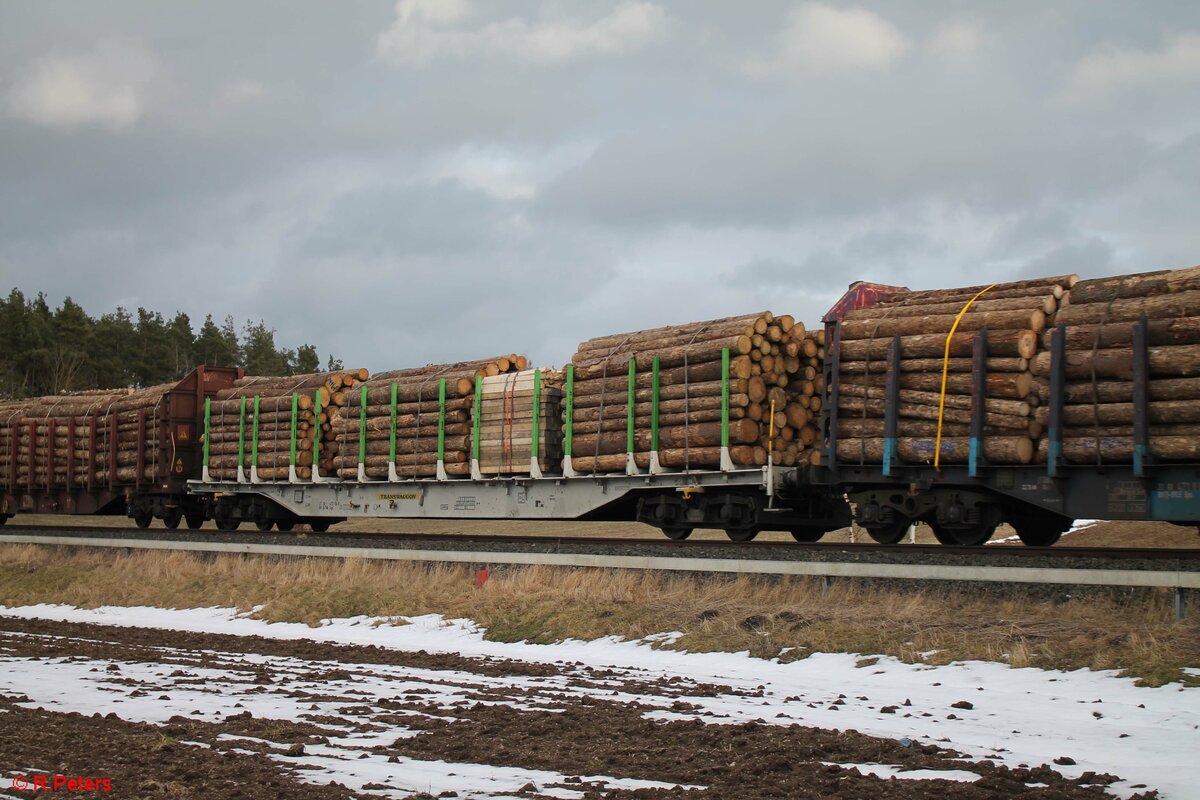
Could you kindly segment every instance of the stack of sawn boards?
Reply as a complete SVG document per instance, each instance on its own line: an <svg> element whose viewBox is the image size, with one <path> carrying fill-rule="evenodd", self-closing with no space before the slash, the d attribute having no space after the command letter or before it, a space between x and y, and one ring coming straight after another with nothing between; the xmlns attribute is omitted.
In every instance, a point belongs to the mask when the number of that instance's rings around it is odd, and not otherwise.
<svg viewBox="0 0 1200 800"><path fill-rule="evenodd" d="M390 478L389 464L394 463L396 476L403 479L437 477L439 459L447 476L467 476L471 474L470 455L472 447L473 417L477 380L524 370L528 360L523 356L511 354L487 359L391 371L379 374L352 393L343 409L334 421L334 433L339 449L335 462L336 474L343 479L356 479L359 475L360 456L366 478L385 479Z"/></svg>
<svg viewBox="0 0 1200 800"><path fill-rule="evenodd" d="M1134 376L1135 328L1144 317L1147 375L1148 456L1161 460L1195 460L1200 458L1200 267L1080 281L1071 290L1068 303L1060 311L1056 322L1065 325L1062 458L1071 464L1131 463L1134 455ZM1046 349L1037 355L1033 365L1041 398L1049 400L1050 387L1052 330L1042 338ZM1048 439L1039 443L1039 461L1048 460ZM1049 423L1049 407L1038 408L1037 419Z"/></svg>
<svg viewBox="0 0 1200 800"><path fill-rule="evenodd" d="M167 470L170 465L162 463L158 409L165 404L165 396L174 383L140 389L96 390L4 402L0 407L0 485L34 486L44 488L152 481ZM139 459L143 469L138 473Z"/></svg>
<svg viewBox="0 0 1200 800"><path fill-rule="evenodd" d="M215 480L237 480L240 463L243 479L250 479L252 467L256 477L262 480L288 480L294 452L297 479L310 479L314 462L322 475L329 477L338 448L334 435L332 420L353 394L352 388L369 377L366 368L288 376L246 376L236 381L233 388L222 390L210 402L207 414L206 454L210 477Z"/></svg>
<svg viewBox="0 0 1200 800"><path fill-rule="evenodd" d="M808 333L790 316L777 317L768 311L727 318L598 337L581 343L568 368L571 467L581 473L617 472L627 469L629 454L641 471L651 467L651 453L656 451L660 467L671 470L720 467L724 392L728 391L728 438L730 459L737 466L762 466L770 454L777 465L816 463L814 416L819 412L822 378L823 337Z"/></svg>
<svg viewBox="0 0 1200 800"><path fill-rule="evenodd" d="M1079 280L1075 274L1055 277L957 289L904 292L888 295L887 301L845 313L839 327L839 388L837 418L837 458L850 463L881 463L884 457L889 347L898 336L898 384L896 458L905 463L929 464L935 461L939 414L942 422L939 464L963 464L970 460L974 353L979 330L986 329L986 379L981 454L989 463L1030 464L1045 429L1036 412L1041 401L1030 365L1038 350L1039 335L1053 322L1069 290ZM945 375L944 409L942 405L943 370Z"/></svg>
<svg viewBox="0 0 1200 800"><path fill-rule="evenodd" d="M527 369L483 378L480 385L479 443L478 458L480 473L484 475L510 475L531 474L535 454L539 471L559 471L563 455L562 381L561 373L555 370Z"/></svg>

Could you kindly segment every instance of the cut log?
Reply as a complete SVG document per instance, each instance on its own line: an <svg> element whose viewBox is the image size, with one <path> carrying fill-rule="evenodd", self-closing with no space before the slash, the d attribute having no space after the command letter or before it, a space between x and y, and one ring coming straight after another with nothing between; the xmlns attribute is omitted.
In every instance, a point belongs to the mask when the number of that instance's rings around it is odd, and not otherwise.
<svg viewBox="0 0 1200 800"><path fill-rule="evenodd" d="M1132 350L1127 347L1094 351L1067 351L1065 361L1065 373L1068 378L1113 378L1132 379L1133 371ZM1148 348L1149 369L1152 376L1200 376L1200 345L1155 346ZM1038 353L1031 367L1036 375L1049 377L1050 372L1051 352Z"/></svg>
<svg viewBox="0 0 1200 800"><path fill-rule="evenodd" d="M988 330L988 353L993 356L1016 356L1024 358L1033 358L1038 349L1038 336L1033 330ZM901 337L901 351L904 357L942 358L945 351L947 330L940 333L910 335ZM871 340L859 340L843 341L840 346L840 357L845 360L862 361L869 356L873 359L886 359L890 337L878 338ZM950 356L955 357L968 357L972 355L976 332L955 332L950 343Z"/></svg>
<svg viewBox="0 0 1200 800"><path fill-rule="evenodd" d="M852 310L843 315L843 320L875 320L885 316L889 319L908 317L936 315L958 315L970 297L965 300L954 300L938 303L916 304L908 304L902 301L884 306L873 306ZM1054 314L1058 307L1058 298L1048 293L1043 296L1022 296L1006 298L990 299L990 292L971 304L968 314L983 313L991 313L1001 311L1021 311L1028 312L1040 310L1047 316Z"/></svg>
<svg viewBox="0 0 1200 800"><path fill-rule="evenodd" d="M993 398L1023 399L1033 391L1034 385L1033 377L1028 373L999 373L986 375L987 396ZM916 373L902 373L899 377L900 388L939 393L943 384L941 374ZM947 374L946 387L947 394L972 395L974 376L961 373ZM883 375L874 378L881 390L884 383ZM848 386L859 382L851 380L842 380L842 386Z"/></svg>
<svg viewBox="0 0 1200 800"><path fill-rule="evenodd" d="M1134 392L1130 381L1099 381L1094 384L1089 381L1066 383L1063 401L1067 404L1078 404L1128 402ZM1150 400L1200 400L1200 378L1164 378L1151 380L1147 383ZM1037 395L1044 404L1049 400L1049 384L1040 380L1036 387Z"/></svg>
<svg viewBox="0 0 1200 800"><path fill-rule="evenodd" d="M1095 425L1115 425L1132 424L1134 419L1134 404L1129 401L1112 403L1069 405L1063 407L1063 424L1078 426ZM1192 423L1200 422L1200 401L1192 400L1180 400L1176 401L1153 401L1148 404L1147 415L1151 423L1160 424ZM1040 406L1035 413L1035 418L1048 426L1050 408Z"/></svg>
<svg viewBox="0 0 1200 800"><path fill-rule="evenodd" d="M988 285L965 287L958 287L943 290L939 289L907 292L889 299L889 303L895 303L901 300L913 300L928 299L944 302L948 299L970 298L986 288L990 290L983 297L991 296L993 292L1010 296L1015 292L1023 290L1047 288L1057 286L1068 290L1080 282L1077 274L1065 275L1016 281L993 285L990 289Z"/></svg>
<svg viewBox="0 0 1200 800"><path fill-rule="evenodd" d="M659 401L659 415L665 415L695 411L722 408L722 398L719 393L715 395L695 396L686 399ZM574 419L575 423L597 420L601 418L601 408L597 406L575 408ZM627 412L627 407L623 402L625 398L619 398L620 404L615 403L607 405L603 408L603 419L610 419L619 417L623 419ZM730 408L741 410L750 403L749 396L742 394L730 394ZM634 404L635 416L646 417L653 412L653 404L648 402Z"/></svg>
<svg viewBox="0 0 1200 800"><path fill-rule="evenodd" d="M985 402L985 412L1024 417L1030 416L1032 409L1026 401L989 398ZM900 405L897 410L902 414L904 408L910 405L925 405L937 407L940 402L940 393L901 389L899 395ZM839 391L849 397L870 397L877 400L886 400L883 386L866 387L857 383L845 382L840 385ZM946 408L971 409L973 399L968 395L947 393L945 400Z"/></svg>
<svg viewBox="0 0 1200 800"><path fill-rule="evenodd" d="M628 369L628 361L634 360L638 371L651 370L655 356L660 360L660 369L721 360L723 349L729 349L732 357L748 354L751 349L748 337L736 337L730 340L720 340L668 348L645 350L630 354L622 354L606 359L574 364L577 381L614 375Z"/></svg>
<svg viewBox="0 0 1200 800"><path fill-rule="evenodd" d="M857 411L860 416L865 411L868 416L884 417L886 404L883 400L867 399L855 397L842 397L839 404L840 410L844 416L853 416ZM1028 431L1030 418L1003 414L985 413L985 426L1016 431ZM937 420L939 412L938 405L926 405L908 404L899 409L899 416L903 418ZM949 422L971 423L971 412L965 409L945 408L942 420Z"/></svg>
<svg viewBox="0 0 1200 800"><path fill-rule="evenodd" d="M1136 298L1174 293L1190 290L1200 290L1200 266L1189 268L1141 273L1080 281L1072 289L1070 296L1072 304L1087 304L1106 303L1114 300Z"/></svg>
<svg viewBox="0 0 1200 800"><path fill-rule="evenodd" d="M938 314L932 315L894 318L890 317L862 320L847 320L840 324L840 335L844 343L853 340L889 338L896 335L902 336L940 334L944 343L945 337L950 331L956 320L956 314ZM968 312L960 318L956 331L969 332L987 328L991 331L1018 330L1030 330L1037 332L1045 328L1046 316L1043 311L1003 311L987 313Z"/></svg>
<svg viewBox="0 0 1200 800"><path fill-rule="evenodd" d="M867 361L852 361L842 360L840 364L840 374L845 375L880 374L889 371L886 358ZM986 370L990 373L1019 373L1029 371L1029 360L1021 357L996 357L986 359ZM927 373L941 373L943 366L943 358L904 358L899 360L899 371L904 372ZM945 361L949 372L972 372L974 363L972 358L951 358Z"/></svg>
<svg viewBox="0 0 1200 800"><path fill-rule="evenodd" d="M1067 351L1101 349L1132 345L1135 322L1126 321L1101 324L1074 325L1067 327L1065 345ZM1148 320L1147 331L1148 345L1200 344L1200 319L1192 317ZM1043 345L1048 350L1056 329L1052 328L1042 334Z"/></svg>
<svg viewBox="0 0 1200 800"><path fill-rule="evenodd" d="M704 331L734 331L741 333L745 329L766 316L768 311L747 314L679 325L673 325L624 333L599 336L585 341L576 349L580 352L611 350L616 347L627 346L632 343L643 344L663 339L689 337Z"/></svg>
<svg viewBox="0 0 1200 800"><path fill-rule="evenodd" d="M1034 458L1034 443L1028 437L1022 436L999 437L995 436L982 439L983 456L990 462L1000 464L1029 464ZM862 439L849 438L837 440L837 456L840 461L862 463L882 463L884 448L884 439ZM917 464L932 464L938 448L934 437L899 437L896 442L896 455L901 462ZM940 464L962 464L968 462L970 449L970 438L951 437L941 439L940 454Z"/></svg>
<svg viewBox="0 0 1200 800"><path fill-rule="evenodd" d="M721 444L721 423L703 423L694 426L666 428L660 430L659 437L660 448L666 449L717 446ZM624 433L575 436L572 453L582 454L608 454L625 452L627 441ZM730 422L730 444L752 444L759 439L760 431L758 424L747 419ZM649 451L651 443L651 434L649 430L635 431L634 451Z"/></svg>
<svg viewBox="0 0 1200 800"><path fill-rule="evenodd" d="M1056 321L1061 324L1073 325L1130 321L1134 321L1144 316L1153 319L1200 316L1200 290L1189 290L1174 293L1114 300L1109 302L1078 304L1074 301L1060 310Z"/></svg>
<svg viewBox="0 0 1200 800"><path fill-rule="evenodd" d="M1083 464L1108 463L1129 463L1133 460L1134 442L1133 437L1079 437L1062 440L1062 456L1067 462ZM1200 459L1200 438L1191 435L1154 437L1150 438L1149 447L1151 456L1159 459L1177 461L1195 461ZM1048 459L1048 440L1044 439L1038 443L1038 463L1046 463Z"/></svg>

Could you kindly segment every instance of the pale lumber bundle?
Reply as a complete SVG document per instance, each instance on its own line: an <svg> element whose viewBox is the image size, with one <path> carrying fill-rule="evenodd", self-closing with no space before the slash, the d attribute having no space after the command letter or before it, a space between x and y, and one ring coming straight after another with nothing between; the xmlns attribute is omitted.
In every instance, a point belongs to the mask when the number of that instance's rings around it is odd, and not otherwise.
<svg viewBox="0 0 1200 800"><path fill-rule="evenodd" d="M563 429L562 420L562 376L558 371L541 370L536 377L533 369L487 377L482 380L479 428L479 470L484 475L530 474L533 461L535 385L537 389L537 422L538 468L543 471L558 470L563 455L562 442Z"/></svg>
<svg viewBox="0 0 1200 800"><path fill-rule="evenodd" d="M1146 319L1148 445L1151 458L1176 461L1197 459L1194 435L1179 432L1200 421L1200 266L1080 281L1067 295L1068 303L1058 313L1057 322L1064 326L1064 379L1062 424L1063 458L1070 463L1127 463L1133 460L1134 394L1134 330L1139 320ZM1036 410L1036 417L1045 424L1050 419L1051 352L1038 353L1031 365L1039 379L1035 390L1043 407ZM1042 339L1049 349L1058 331L1047 331ZM1043 460L1049 447L1039 445Z"/></svg>
<svg viewBox="0 0 1200 800"><path fill-rule="evenodd" d="M1042 403L1032 363L1038 358L1039 334L1058 319L1077 276L1066 275L993 285L889 294L884 302L846 312L839 326L838 458L861 463L879 463L883 457L884 418L889 411L887 392L889 373L888 350L898 336L896 417L898 442L896 457L907 463L933 463L940 418L942 440L939 463L965 463L969 436L975 405L974 350L980 331L986 330L982 411L982 457L996 463L1019 464L1031 462L1036 438L1044 434L1045 423L1034 413Z"/></svg>
<svg viewBox="0 0 1200 800"><path fill-rule="evenodd" d="M807 330L791 316L764 312L596 337L580 344L572 360L572 468L587 472L624 471L627 465L630 363L634 368L633 389L634 462L641 468L648 466L654 420L654 363L659 367L658 417L660 465L665 468L710 468L719 466L720 426L723 403L723 354L729 352L729 419L732 426L753 425L753 442L731 435L731 457L735 465L756 466L769 455L777 465L807 463L817 438L813 418L819 407L816 397L823 387L823 336ZM686 455L679 458L662 454L678 450ZM693 451L703 454L692 460L686 454ZM711 440L715 424L718 438Z"/></svg>

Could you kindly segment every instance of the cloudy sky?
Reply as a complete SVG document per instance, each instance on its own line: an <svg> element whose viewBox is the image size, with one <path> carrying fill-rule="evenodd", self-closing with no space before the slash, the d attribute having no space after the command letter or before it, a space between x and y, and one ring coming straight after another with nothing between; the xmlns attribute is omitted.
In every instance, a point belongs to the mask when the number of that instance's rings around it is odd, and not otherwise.
<svg viewBox="0 0 1200 800"><path fill-rule="evenodd" d="M1200 2L1052 2L668 2L664 0L312 2L87 2L0 3L0 286L75 298L96 315L122 306L266 320L290 346L307 340L353 364L379 369L522 350L543 365L562 364L578 341L598 334L770 308L815 323L851 280L864 279L925 288L1075 271L1087 276L1200 264Z"/></svg>

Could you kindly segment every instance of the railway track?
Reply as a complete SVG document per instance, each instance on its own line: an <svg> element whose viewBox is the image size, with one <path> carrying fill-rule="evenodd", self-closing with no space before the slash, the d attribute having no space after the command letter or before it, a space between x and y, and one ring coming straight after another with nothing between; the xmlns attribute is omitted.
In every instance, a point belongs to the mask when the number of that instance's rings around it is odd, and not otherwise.
<svg viewBox="0 0 1200 800"><path fill-rule="evenodd" d="M313 533L186 531L159 529L39 526L11 526L0 530L0 542L91 548L108 548L316 558L345 558L459 564L479 568L506 565L609 568L701 573L823 577L826 583L843 578L894 581L954 581L995 586L1032 585L1050 594L1083 586L1118 588L1165 588L1174 590L1176 618L1183 619L1188 590L1200 589L1200 549L1171 550L1138 548L1027 548L1021 547L963 548L919 545L690 541L572 537L335 532Z"/></svg>
<svg viewBox="0 0 1200 800"><path fill-rule="evenodd" d="M0 542L19 536L111 538L173 542L206 541L284 544L302 543L308 546L383 547L440 550L471 550L500 551L511 549L568 552L626 553L654 551L682 557L700 558L708 555L758 560L803 560L857 559L933 563L964 562L1001 565L1011 561L1040 562L1070 567L1105 562L1122 569L1144 569L1155 563L1193 564L1200 572L1200 549L1158 548L1068 547L1034 548L1023 546L960 547L935 544L895 544L828 542L807 543L793 542L705 540L672 541L663 537L635 538L457 533L452 534L377 532L342 530L321 533L242 530L229 532L213 530L189 531L154 528L87 526L15 525L11 523L0 529Z"/></svg>

